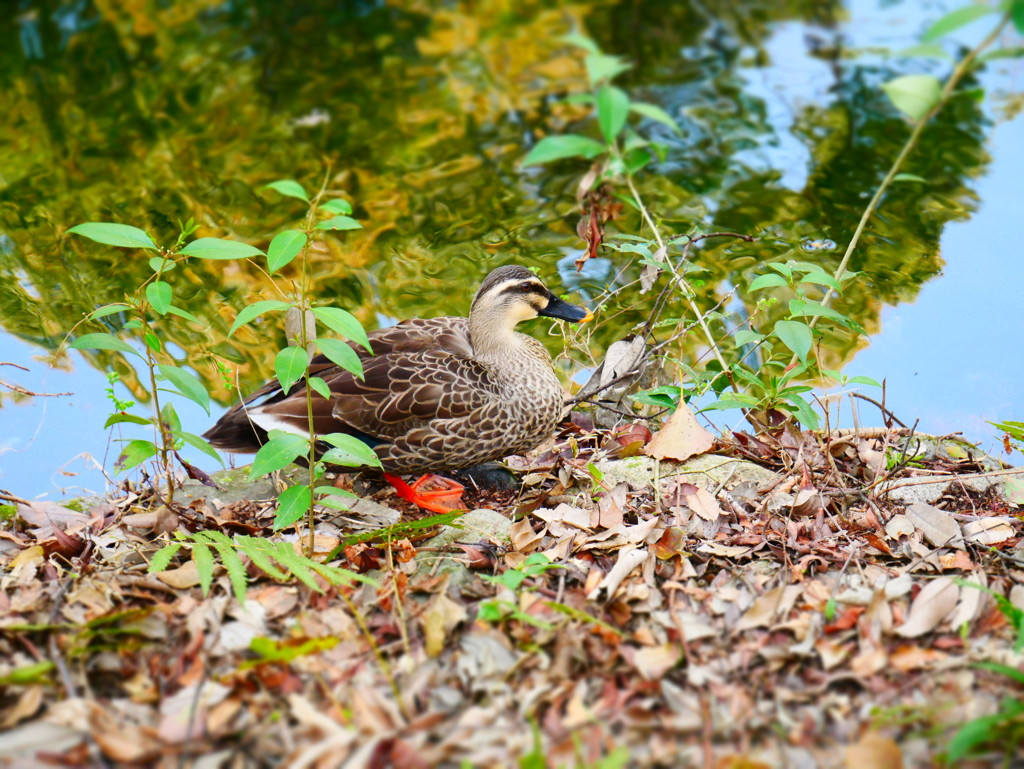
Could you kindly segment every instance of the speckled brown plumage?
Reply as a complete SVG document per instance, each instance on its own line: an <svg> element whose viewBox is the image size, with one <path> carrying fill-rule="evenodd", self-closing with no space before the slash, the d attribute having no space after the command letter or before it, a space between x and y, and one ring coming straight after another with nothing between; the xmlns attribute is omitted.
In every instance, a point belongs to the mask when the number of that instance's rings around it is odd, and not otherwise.
<svg viewBox="0 0 1024 769"><path fill-rule="evenodd" d="M329 400L313 393L314 433L343 432L357 436L373 446L385 469L393 473L421 473L462 468L530 450L553 432L563 408L563 391L554 373L550 356L538 341L513 330L517 322L541 314L572 320L588 320L586 311L555 298L531 272L515 266L493 270L479 289L469 318L449 317L409 320L369 334L373 354L352 344L362 361L365 376L361 380L319 356L312 361L312 372L326 381L332 395ZM305 385L296 385L286 394L272 381L226 414L205 436L215 447L228 451L256 451L270 428L308 433Z"/></svg>

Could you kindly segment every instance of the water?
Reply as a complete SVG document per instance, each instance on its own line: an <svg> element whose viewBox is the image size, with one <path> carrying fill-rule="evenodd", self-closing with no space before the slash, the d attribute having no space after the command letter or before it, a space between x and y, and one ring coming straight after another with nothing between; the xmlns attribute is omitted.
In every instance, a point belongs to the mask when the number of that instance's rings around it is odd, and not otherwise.
<svg viewBox="0 0 1024 769"><path fill-rule="evenodd" d="M20 399L0 387L0 487L26 497L104 486L92 459L109 466L118 449L102 426L109 411L106 371L118 371L117 397L143 400L134 370L117 355L53 354L66 333L92 309L133 291L150 272L144 257L62 235L69 226L92 219L132 223L173 241L177 221L195 217L206 235L243 239L261 246L302 214L302 205L259 189L274 178L297 178L312 190L323 181L353 202L364 232L330 237L312 257L316 296L351 310L370 328L404 317L465 313L478 280L499 263L536 265L545 280L586 300L623 264L617 259L591 264L581 280L571 270L578 249L574 189L586 166L572 162L521 170L522 153L542 134L592 130L583 109L558 103L562 95L587 89L581 57L556 39L575 25L635 65L620 82L634 97L657 103L680 120L682 134L645 122L639 130L668 145L666 160L640 177L640 192L669 232L685 232L694 222L760 236L758 244L717 241L695 253L705 282L697 301L708 309L733 285L744 285L770 261L793 256L834 270L868 199L910 130L877 87L895 74L948 71L948 63L886 58L878 50L906 48L951 5L879 2L751 5L713 13L689 3L502 4L353 3L175 2L154 20L129 7L100 12L91 2L21 1L0 8L0 359L31 370L0 366L0 379L37 392L75 392L67 397ZM997 95L983 104L960 97L927 130L905 170L929 181L895 185L866 233L850 267L864 273L839 306L872 335L830 334L824 354L830 366L888 381L888 403L900 417L936 434L960 430L992 447L994 432L984 420L1024 419L1021 290L1015 247L1024 138L1020 121L1000 123L1019 64L995 63L976 82ZM243 263L199 262L173 276L177 303L210 324L209 331L175 326L173 355L205 378L221 410L237 398L236 385L216 375L214 358L231 366L244 392L267 378L281 334L270 327L229 340L226 333L239 307L276 295L262 273ZM567 376L600 358L603 348L645 317L651 299L630 296L601 313L609 320L562 366ZM214 419L186 401L178 406L186 429L199 433ZM538 321L531 329L558 353L563 342ZM674 352L691 363L701 344L689 338ZM628 212L615 224L625 232L641 231L639 217ZM985 21L958 34L969 45L986 32ZM750 315L757 299L750 297L733 310Z"/></svg>

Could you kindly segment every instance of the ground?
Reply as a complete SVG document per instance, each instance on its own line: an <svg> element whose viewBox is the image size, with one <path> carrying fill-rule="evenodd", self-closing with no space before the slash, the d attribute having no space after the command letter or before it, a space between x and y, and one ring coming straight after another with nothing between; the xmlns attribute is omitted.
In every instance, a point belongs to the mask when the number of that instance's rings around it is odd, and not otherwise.
<svg viewBox="0 0 1024 769"><path fill-rule="evenodd" d="M64 765L241 767L622 766L775 767L930 766L968 742L960 727L988 716L964 766L1014 765L1012 739L1019 739L1024 657L1024 555L1020 509L1024 476L959 441L910 437L900 430L825 435L787 430L772 436L735 434L689 456L689 437L651 435L642 425L600 431L578 416L547 448L510 464L523 478L519 491L467 495L465 516L426 517L384 490L352 512L320 511L314 560L332 563L320 572L278 559L279 580L262 570L252 548L282 542L299 559L297 531L272 532L274 485L247 485L240 473L220 475L220 490L189 481L169 509L138 488L83 505L24 504L0 532L0 766ZM206 531L240 538L243 570L233 570L218 547L206 565L186 544L158 571L148 565L173 535Z"/></svg>

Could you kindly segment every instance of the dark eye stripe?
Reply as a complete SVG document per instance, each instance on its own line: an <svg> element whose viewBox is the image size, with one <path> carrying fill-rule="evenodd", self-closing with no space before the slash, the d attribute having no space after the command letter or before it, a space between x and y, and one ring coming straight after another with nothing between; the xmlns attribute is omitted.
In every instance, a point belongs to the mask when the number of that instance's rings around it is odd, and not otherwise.
<svg viewBox="0 0 1024 769"><path fill-rule="evenodd" d="M505 287L500 293L502 295L515 295L521 297L532 295L547 298L547 292L545 288L539 284L529 283L530 287L529 291L523 290L523 283Z"/></svg>

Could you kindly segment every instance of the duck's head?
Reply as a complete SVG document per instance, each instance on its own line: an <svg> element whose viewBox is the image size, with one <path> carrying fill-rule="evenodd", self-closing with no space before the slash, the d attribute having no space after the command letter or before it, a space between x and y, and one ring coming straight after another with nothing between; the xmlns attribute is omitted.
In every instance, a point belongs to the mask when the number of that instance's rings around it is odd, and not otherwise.
<svg viewBox="0 0 1024 769"><path fill-rule="evenodd" d="M483 282L474 299L470 313L470 319L511 330L520 322L542 316L577 322L587 322L594 317L586 308L567 303L553 294L530 270L520 266L511 265L494 269Z"/></svg>

